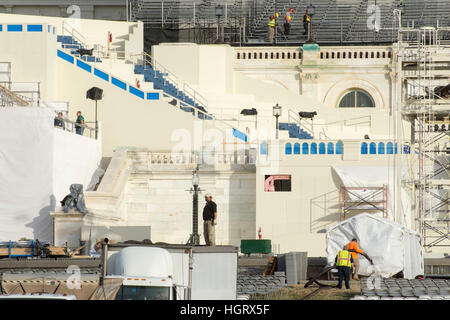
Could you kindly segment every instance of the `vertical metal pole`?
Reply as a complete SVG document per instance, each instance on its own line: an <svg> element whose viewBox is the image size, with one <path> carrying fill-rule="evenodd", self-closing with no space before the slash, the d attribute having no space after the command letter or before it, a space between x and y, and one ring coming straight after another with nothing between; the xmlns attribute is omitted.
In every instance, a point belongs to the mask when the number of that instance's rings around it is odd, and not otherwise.
<svg viewBox="0 0 450 320"><path fill-rule="evenodd" d="M108 240L109 239L105 238L103 246L103 259L102 274L102 278L104 279L107 273L107 265L108 247Z"/></svg>
<svg viewBox="0 0 450 320"><path fill-rule="evenodd" d="M192 296L192 286L193 262L193 256L192 247L189 251L189 270L188 289L188 294L187 300L191 300Z"/></svg>
<svg viewBox="0 0 450 320"><path fill-rule="evenodd" d="M97 113L97 100L95 100L95 139L98 139L98 128Z"/></svg>
<svg viewBox="0 0 450 320"><path fill-rule="evenodd" d="M276 137L277 141L279 137L279 130L278 117L279 117L277 114L276 119Z"/></svg>
<svg viewBox="0 0 450 320"><path fill-rule="evenodd" d="M194 185L193 202L193 241L192 245L199 245L198 226L198 186L196 185Z"/></svg>
<svg viewBox="0 0 450 320"><path fill-rule="evenodd" d="M129 19L128 13L130 12L128 12L129 8L129 2L128 4L129 0L125 0L126 2L126 20L128 23Z"/></svg>

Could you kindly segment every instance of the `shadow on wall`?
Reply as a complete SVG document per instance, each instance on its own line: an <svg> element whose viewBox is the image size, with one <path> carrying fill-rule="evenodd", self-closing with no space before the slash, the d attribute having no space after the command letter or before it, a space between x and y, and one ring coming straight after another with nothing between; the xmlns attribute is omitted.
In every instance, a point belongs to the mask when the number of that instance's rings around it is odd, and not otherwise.
<svg viewBox="0 0 450 320"><path fill-rule="evenodd" d="M235 246L240 247L240 243L241 239L256 239L256 206L255 202L256 198L255 187L255 181L246 177L246 175L238 174L231 174L230 177L229 189L228 206L229 215L228 224L228 234L229 244ZM249 191L248 184L252 184L253 182L252 189L254 192L253 196Z"/></svg>
<svg viewBox="0 0 450 320"><path fill-rule="evenodd" d="M340 191L341 181L339 177L335 171L330 167L333 182L335 186L335 190L324 193L312 198L310 201L310 233L326 233L326 229L332 226L340 221Z"/></svg>
<svg viewBox="0 0 450 320"><path fill-rule="evenodd" d="M49 205L44 207L39 211L39 215L33 219L30 223L26 224L25 226L33 229L33 233L34 239L37 239L42 242L53 242L53 219L49 213L54 211L56 207L56 199L54 195L51 195L49 201Z"/></svg>

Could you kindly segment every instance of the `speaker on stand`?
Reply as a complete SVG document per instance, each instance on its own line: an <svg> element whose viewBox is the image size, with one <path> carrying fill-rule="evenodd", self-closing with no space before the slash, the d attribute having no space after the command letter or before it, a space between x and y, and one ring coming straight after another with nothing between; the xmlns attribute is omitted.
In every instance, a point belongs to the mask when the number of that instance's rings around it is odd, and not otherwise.
<svg viewBox="0 0 450 320"><path fill-rule="evenodd" d="M97 140L98 136L98 130L97 111L97 101L102 99L103 95L103 90L97 87L93 87L86 91L86 98L89 99L94 100L95 102L95 137Z"/></svg>

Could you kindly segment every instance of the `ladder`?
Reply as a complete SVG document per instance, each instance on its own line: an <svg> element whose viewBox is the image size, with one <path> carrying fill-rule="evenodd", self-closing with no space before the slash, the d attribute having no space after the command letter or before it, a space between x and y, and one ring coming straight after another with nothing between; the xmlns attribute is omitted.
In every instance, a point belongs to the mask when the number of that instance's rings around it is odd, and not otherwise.
<svg viewBox="0 0 450 320"><path fill-rule="evenodd" d="M277 265L277 257L273 256L269 256L268 259L266 266L262 275L262 277L265 277L265 275L273 275L276 269Z"/></svg>

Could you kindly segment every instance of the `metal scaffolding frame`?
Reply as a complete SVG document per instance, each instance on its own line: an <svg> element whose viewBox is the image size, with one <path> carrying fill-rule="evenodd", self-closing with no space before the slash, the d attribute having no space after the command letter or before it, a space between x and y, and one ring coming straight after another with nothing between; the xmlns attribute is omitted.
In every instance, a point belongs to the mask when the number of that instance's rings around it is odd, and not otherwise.
<svg viewBox="0 0 450 320"><path fill-rule="evenodd" d="M340 191L340 221L344 221L351 212L358 214L363 212L374 213L382 213L384 218L388 218L388 186L384 185L380 187L347 187L341 184ZM360 193L364 191L364 194Z"/></svg>
<svg viewBox="0 0 450 320"><path fill-rule="evenodd" d="M399 13L400 23L398 30L398 37L396 61L397 84L399 91L397 96L401 102L401 107L397 109L397 119L408 119L411 124L411 144L414 148L408 163L397 162L398 174L404 171L401 167L408 164L412 178L408 180L402 180L401 183L409 187L413 195L413 204L412 208L416 230L421 234L424 250L431 251L433 247L450 247L450 226L449 203L450 178L449 174L450 164L450 132L449 128L450 100L450 94L443 93L441 89L450 84L450 41L444 40L450 31L450 27L431 27L413 28L401 26L401 13ZM397 139L400 138L400 132L396 131Z"/></svg>

